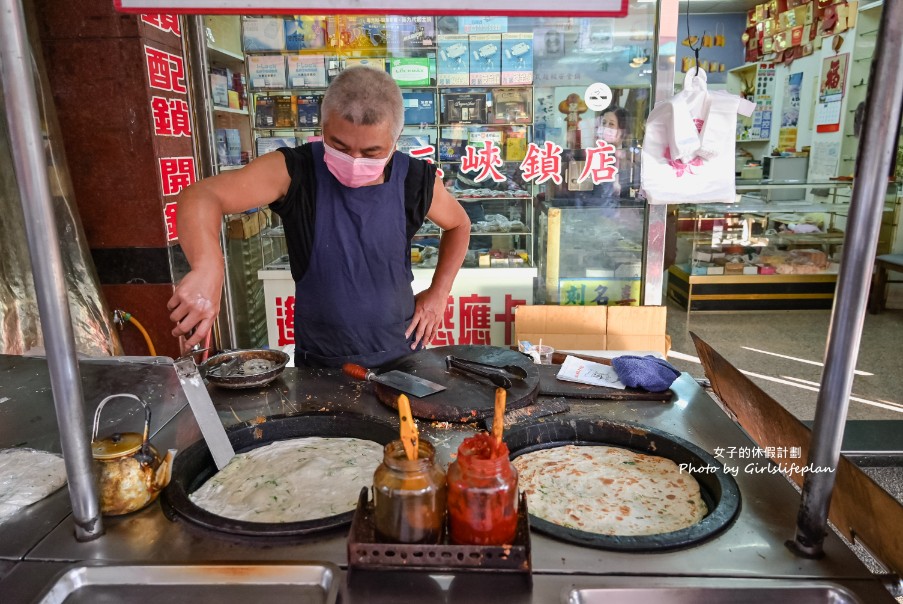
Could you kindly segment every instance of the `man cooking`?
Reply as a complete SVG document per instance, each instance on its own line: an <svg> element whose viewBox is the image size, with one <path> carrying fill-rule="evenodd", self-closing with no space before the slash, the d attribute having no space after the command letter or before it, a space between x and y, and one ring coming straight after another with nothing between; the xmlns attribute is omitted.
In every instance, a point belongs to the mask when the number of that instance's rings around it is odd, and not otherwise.
<svg viewBox="0 0 903 604"><path fill-rule="evenodd" d="M349 362L371 367L387 363L427 344L438 332L452 284L468 249L470 222L464 210L437 179L435 166L394 150L404 122L401 91L387 73L367 67L352 67L339 74L328 88L321 105L323 141L280 150L259 157L241 170L226 172L194 183L178 196L178 224L181 243L191 267L167 304L176 325L173 336L186 336L190 347L204 339L218 314L223 283L223 258L219 244L222 217L268 204L283 219L292 275L295 282L296 364L331 368ZM443 229L437 266L430 287L414 296L411 284L410 241L426 216Z"/></svg>

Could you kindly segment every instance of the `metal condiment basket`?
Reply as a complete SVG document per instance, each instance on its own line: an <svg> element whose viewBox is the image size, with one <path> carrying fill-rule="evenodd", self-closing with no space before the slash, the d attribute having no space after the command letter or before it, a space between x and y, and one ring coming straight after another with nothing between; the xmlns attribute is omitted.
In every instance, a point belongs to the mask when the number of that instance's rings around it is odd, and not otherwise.
<svg viewBox="0 0 903 604"><path fill-rule="evenodd" d="M375 529L373 502L369 500L368 489L364 488L361 492L348 537L348 571L362 570L397 571L401 570L451 572L461 571L523 574L528 584L532 584L532 569L530 535L526 495L522 492L519 498L518 521L513 543L505 545L458 545L448 543L447 529L442 543L436 545L388 543L378 540Z"/></svg>

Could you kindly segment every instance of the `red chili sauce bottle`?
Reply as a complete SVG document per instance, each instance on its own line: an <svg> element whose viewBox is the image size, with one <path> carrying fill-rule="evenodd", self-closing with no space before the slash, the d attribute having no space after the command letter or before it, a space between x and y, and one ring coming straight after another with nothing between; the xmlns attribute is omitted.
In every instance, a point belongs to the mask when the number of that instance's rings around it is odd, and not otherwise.
<svg viewBox="0 0 903 604"><path fill-rule="evenodd" d="M401 440L393 441L385 446L383 463L376 470L373 481L375 516L375 527L378 537L384 541L404 543L437 544L442 540L446 508L446 486L445 475L435 461L435 451L432 445L424 439L420 439L417 460L407 460Z"/></svg>
<svg viewBox="0 0 903 604"><path fill-rule="evenodd" d="M449 534L451 542L456 544L487 545L509 544L513 542L517 526L518 492L517 471L508 459L509 451L504 441L498 445L489 433L483 432L464 440L458 449L456 461L450 464L447 472L449 521Z"/></svg>

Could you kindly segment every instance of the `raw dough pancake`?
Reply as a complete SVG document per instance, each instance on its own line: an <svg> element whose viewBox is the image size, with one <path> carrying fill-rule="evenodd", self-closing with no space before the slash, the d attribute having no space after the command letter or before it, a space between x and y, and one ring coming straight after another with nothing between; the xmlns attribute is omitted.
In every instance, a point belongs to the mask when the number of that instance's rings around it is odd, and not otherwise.
<svg viewBox="0 0 903 604"><path fill-rule="evenodd" d="M383 457L383 446L373 441L349 438L306 437L275 442L235 456L228 465L190 495L190 499L202 509L222 517L245 521L275 523L307 521L333 516L354 510L362 487L370 487L376 469Z"/></svg>
<svg viewBox="0 0 903 604"><path fill-rule="evenodd" d="M31 449L0 449L0 523L15 515L22 508L41 500L61 487L66 483L66 474L63 458L58 455Z"/></svg>
<svg viewBox="0 0 903 604"><path fill-rule="evenodd" d="M525 454L512 461L519 474L519 486L527 494L530 514L554 524L601 535L634 536L667 533L691 526L699 522L708 513L697 482L689 473L682 473L673 461L661 457L641 454L617 447L566 445Z"/></svg>

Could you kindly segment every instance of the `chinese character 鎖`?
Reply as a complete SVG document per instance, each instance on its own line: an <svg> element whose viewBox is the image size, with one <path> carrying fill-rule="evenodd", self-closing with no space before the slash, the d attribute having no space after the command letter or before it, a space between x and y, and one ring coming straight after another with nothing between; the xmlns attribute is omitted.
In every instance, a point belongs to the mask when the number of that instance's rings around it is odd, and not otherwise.
<svg viewBox="0 0 903 604"><path fill-rule="evenodd" d="M151 100L151 108L155 135L162 136L191 136L191 129L189 111L187 101L180 99L168 99L163 97L153 96Z"/></svg>
<svg viewBox="0 0 903 604"><path fill-rule="evenodd" d="M561 159L562 147L550 141L546 141L543 149L531 142L528 146L525 157L520 166L525 181L536 179L536 184L542 184L551 179L556 184L560 185L562 181L561 170Z"/></svg>
<svg viewBox="0 0 903 604"><path fill-rule="evenodd" d="M140 16L142 21L164 32L170 32L180 37L181 35L179 19L177 15L165 14L144 14Z"/></svg>

